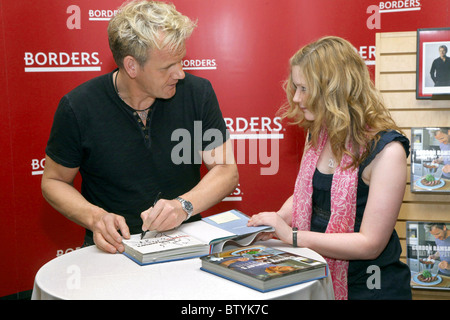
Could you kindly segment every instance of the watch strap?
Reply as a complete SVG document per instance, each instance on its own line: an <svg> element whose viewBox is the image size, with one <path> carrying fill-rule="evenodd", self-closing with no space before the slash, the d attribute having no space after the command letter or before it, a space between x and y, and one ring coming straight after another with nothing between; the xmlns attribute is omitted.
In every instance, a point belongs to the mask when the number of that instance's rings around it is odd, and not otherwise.
<svg viewBox="0 0 450 320"><path fill-rule="evenodd" d="M182 207L182 209L186 212L187 216L185 220L184 221L188 220L192 215L193 211L193 207L191 203L191 202L188 201L180 197L177 197L176 200L177 200L181 203Z"/></svg>

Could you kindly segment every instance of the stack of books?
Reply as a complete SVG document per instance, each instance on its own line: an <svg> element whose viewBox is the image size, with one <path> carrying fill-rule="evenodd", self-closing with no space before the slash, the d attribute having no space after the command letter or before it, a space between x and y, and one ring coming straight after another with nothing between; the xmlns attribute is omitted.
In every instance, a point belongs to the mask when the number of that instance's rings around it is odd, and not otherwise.
<svg viewBox="0 0 450 320"><path fill-rule="evenodd" d="M142 265L204 256L212 253L219 252L229 247L243 246L251 244L259 232L272 232L273 228L268 226L248 227L247 224L249 217L238 210L231 210L225 212L210 216L198 221L183 224L177 228L172 230L161 232L148 232L142 240L140 234L134 234L128 239L123 241L125 248L124 254L137 263Z"/></svg>

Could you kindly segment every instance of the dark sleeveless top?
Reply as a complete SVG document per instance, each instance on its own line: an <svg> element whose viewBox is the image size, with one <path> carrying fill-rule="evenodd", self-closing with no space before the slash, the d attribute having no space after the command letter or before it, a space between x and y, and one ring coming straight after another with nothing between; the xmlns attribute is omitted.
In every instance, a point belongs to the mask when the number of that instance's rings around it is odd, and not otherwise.
<svg viewBox="0 0 450 320"><path fill-rule="evenodd" d="M394 230L386 247L380 255L375 260L352 260L349 262L348 279L348 300L363 299L411 299L411 293L410 282L411 274L408 266L400 261L401 247L398 236L395 230ZM313 193L312 197L313 209L311 220L311 231L321 232L325 232L330 216L331 187L333 174L322 174L316 169L313 179ZM369 187L362 181L362 172L371 162L380 151L389 143L393 141L397 141L401 142L408 157L409 153L409 141L407 138L395 131L382 132L380 139L372 153L359 167L357 194L357 206L354 232L359 232L360 227L368 197ZM377 282L375 270L380 270L379 275L379 280L380 288L374 287ZM379 268L373 269L372 265Z"/></svg>

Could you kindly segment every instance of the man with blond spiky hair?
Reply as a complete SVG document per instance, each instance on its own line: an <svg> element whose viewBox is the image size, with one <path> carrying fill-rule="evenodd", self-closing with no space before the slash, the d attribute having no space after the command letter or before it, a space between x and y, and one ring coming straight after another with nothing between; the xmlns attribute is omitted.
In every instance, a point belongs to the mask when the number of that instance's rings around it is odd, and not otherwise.
<svg viewBox="0 0 450 320"><path fill-rule="evenodd" d="M201 219L199 213L219 202L234 190L238 182L238 173L225 124L214 90L208 80L184 73L182 66L182 60L186 53L185 43L197 25L187 17L178 12L173 5L154 1L133 1L123 5L108 26L108 34L111 51L118 68L110 73L95 78L80 85L62 98L57 109L46 150L46 164L42 180L43 195L51 205L69 219L86 228L85 245L95 244L102 250L113 253L123 251L122 237L128 238L130 234L150 230L164 231L176 227L185 221ZM201 157L209 172L200 179L200 164L193 160L180 162L173 150L177 143L173 133L180 128L187 130L192 138L195 134L215 138L190 145L190 150L183 149L183 159ZM81 193L73 187L73 181L79 171L82 178Z"/></svg>

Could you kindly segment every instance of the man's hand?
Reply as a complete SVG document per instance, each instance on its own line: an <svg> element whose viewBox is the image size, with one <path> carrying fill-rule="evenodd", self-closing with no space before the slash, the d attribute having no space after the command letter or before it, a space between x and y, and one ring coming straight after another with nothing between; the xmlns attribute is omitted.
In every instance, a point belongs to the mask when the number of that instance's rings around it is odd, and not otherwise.
<svg viewBox="0 0 450 320"><path fill-rule="evenodd" d="M180 225L186 218L187 214L182 208L181 203L177 200L172 200L160 199L156 204L156 205L141 213L141 218L143 221L142 231L150 230L153 231L164 231L172 229Z"/></svg>
<svg viewBox="0 0 450 320"><path fill-rule="evenodd" d="M93 235L93 239L97 247L104 251L112 253L120 252L124 252L124 246L122 243L122 234L124 238L128 239L130 235L129 229L125 221L124 217L111 213L107 212L95 218L92 229Z"/></svg>

